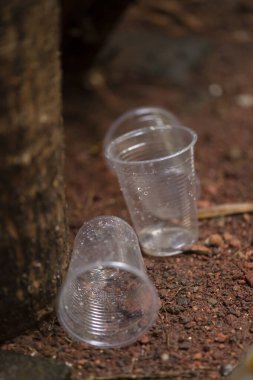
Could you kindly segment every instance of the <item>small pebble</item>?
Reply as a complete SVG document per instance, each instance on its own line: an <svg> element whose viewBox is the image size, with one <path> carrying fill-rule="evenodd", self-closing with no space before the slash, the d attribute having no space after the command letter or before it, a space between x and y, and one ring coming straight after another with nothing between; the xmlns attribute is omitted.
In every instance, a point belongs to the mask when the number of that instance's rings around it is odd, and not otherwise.
<svg viewBox="0 0 253 380"><path fill-rule="evenodd" d="M236 336L231 336L228 341L230 342L228 343L233 343L231 344L237 343L237 339Z"/></svg>
<svg viewBox="0 0 253 380"><path fill-rule="evenodd" d="M238 239L234 238L229 241L229 245L234 248L240 249L241 247L241 241Z"/></svg>
<svg viewBox="0 0 253 380"><path fill-rule="evenodd" d="M194 244L196 245L192 245L190 251L193 251L199 254L204 254L208 255L211 254L211 250L207 247L204 245L198 244Z"/></svg>
<svg viewBox="0 0 253 380"><path fill-rule="evenodd" d="M220 380L220 375L215 372L210 372L209 377L208 375L209 379L210 380Z"/></svg>
<svg viewBox="0 0 253 380"><path fill-rule="evenodd" d="M217 247L223 246L224 242L222 236L218 234L212 234L205 242L206 245L211 246L219 246Z"/></svg>
<svg viewBox="0 0 253 380"><path fill-rule="evenodd" d="M196 360L198 360L202 358L203 356L204 355L200 352L197 353L196 353L193 355L193 359Z"/></svg>
<svg viewBox="0 0 253 380"><path fill-rule="evenodd" d="M223 228L224 228L225 224L225 219L226 218L222 217L217 221L217 226ZM227 219L228 221L228 218Z"/></svg>
<svg viewBox="0 0 253 380"><path fill-rule="evenodd" d="M211 183L207 185L205 190L210 194L213 195L217 195L218 191L218 189L217 185L213 184L211 184Z"/></svg>
<svg viewBox="0 0 253 380"><path fill-rule="evenodd" d="M225 232L223 235L223 239L227 242L230 242L233 238L233 234L232 236L229 232Z"/></svg>
<svg viewBox="0 0 253 380"><path fill-rule="evenodd" d="M218 97L222 96L223 92L223 90L220 84L214 83L213 83L209 85L209 91L210 95L212 95L214 97Z"/></svg>
<svg viewBox="0 0 253 380"><path fill-rule="evenodd" d="M189 305L190 301L187 297L181 296L180 296L176 297L176 299L177 305L184 306L185 306Z"/></svg>
<svg viewBox="0 0 253 380"><path fill-rule="evenodd" d="M209 208L211 205L210 201L206 200L198 200L197 202L198 208Z"/></svg>
<svg viewBox="0 0 253 380"><path fill-rule="evenodd" d="M233 36L236 41L240 43L244 43L251 42L252 40L251 34L246 30L242 29L238 29L240 30L236 30L233 32Z"/></svg>
<svg viewBox="0 0 253 380"><path fill-rule="evenodd" d="M145 335L140 338L140 342L143 344L145 344L149 343L150 340L148 336L146 335Z"/></svg>
<svg viewBox="0 0 253 380"><path fill-rule="evenodd" d="M226 335L222 333L218 333L215 338L215 341L220 343L224 343L227 339L227 335Z"/></svg>
<svg viewBox="0 0 253 380"><path fill-rule="evenodd" d="M171 314L176 315L177 315L183 310L185 309L181 306L175 305L176 306L172 305L168 305L167 307L166 305L166 311Z"/></svg>
<svg viewBox="0 0 253 380"><path fill-rule="evenodd" d="M250 220L251 219L249 214L245 213L244 215L243 213L243 219L245 222L249 222Z"/></svg>
<svg viewBox="0 0 253 380"><path fill-rule="evenodd" d="M105 77L103 73L97 69L93 69L92 71L91 69L88 75L87 79L85 77L84 82L86 79L89 85L96 88L101 87L105 85Z"/></svg>
<svg viewBox="0 0 253 380"><path fill-rule="evenodd" d="M234 368L235 367L231 364L224 364L226 365L221 365L220 370L220 372L221 376L225 376L225 377L229 375L232 371Z"/></svg>
<svg viewBox="0 0 253 380"><path fill-rule="evenodd" d="M186 316L182 316L180 319L180 320L182 324L186 324L192 321L191 317Z"/></svg>
<svg viewBox="0 0 253 380"><path fill-rule="evenodd" d="M245 94L240 94L236 97L236 101L237 105L238 105L244 108L249 108L253 107L253 95L251 94L243 93Z"/></svg>
<svg viewBox="0 0 253 380"><path fill-rule="evenodd" d="M214 307L218 302L218 300L214 298L211 297L207 299L209 304L213 305Z"/></svg>
<svg viewBox="0 0 253 380"><path fill-rule="evenodd" d="M169 354L167 353L163 353L161 356L161 360L164 361L168 361L169 359Z"/></svg>
<svg viewBox="0 0 253 380"><path fill-rule="evenodd" d="M154 261L151 260L153 259L145 258L145 264L147 269L152 269L154 266Z"/></svg>
<svg viewBox="0 0 253 380"><path fill-rule="evenodd" d="M164 298L168 295L168 290L166 289L160 289L159 291L159 295Z"/></svg>
<svg viewBox="0 0 253 380"><path fill-rule="evenodd" d="M195 327L196 326L196 322L195 321L191 321L185 325L185 328L188 330Z"/></svg>
<svg viewBox="0 0 253 380"><path fill-rule="evenodd" d="M235 146L233 148L232 146L228 152L228 158L231 160L237 160L241 158L243 153L241 149L239 147Z"/></svg>

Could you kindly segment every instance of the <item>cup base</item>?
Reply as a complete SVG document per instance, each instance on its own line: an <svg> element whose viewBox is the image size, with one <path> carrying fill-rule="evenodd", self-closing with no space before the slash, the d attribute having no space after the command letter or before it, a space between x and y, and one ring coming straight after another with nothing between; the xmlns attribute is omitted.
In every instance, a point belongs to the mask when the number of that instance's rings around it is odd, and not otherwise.
<svg viewBox="0 0 253 380"><path fill-rule="evenodd" d="M145 229L139 233L140 239L140 244L142 249L145 254L158 257L173 256L179 254L184 250L191 245L196 242L197 238L196 233L190 230L183 227L171 227L157 226L159 227Z"/></svg>

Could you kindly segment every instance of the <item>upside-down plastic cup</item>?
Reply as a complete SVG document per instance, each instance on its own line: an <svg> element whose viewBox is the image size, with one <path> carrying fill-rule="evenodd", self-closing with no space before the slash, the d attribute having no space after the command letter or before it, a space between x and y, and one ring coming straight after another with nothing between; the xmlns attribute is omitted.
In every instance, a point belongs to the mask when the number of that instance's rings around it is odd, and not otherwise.
<svg viewBox="0 0 253 380"><path fill-rule="evenodd" d="M137 237L132 228L122 219L112 216L101 216L83 224L76 237L74 244L72 257L66 278L59 293L57 311L59 320L62 326L71 337L79 341L85 342L98 347L104 348L125 346L133 342L147 330L155 321L158 311L158 298L155 288L147 276Z"/></svg>
<svg viewBox="0 0 253 380"><path fill-rule="evenodd" d="M143 251L147 254L155 256L170 256L181 252L195 242L198 237L198 226L196 206L196 182L194 164L194 148L197 138L196 133L188 128L180 126L169 126L167 127L144 128L122 135L110 143L105 152L106 157L115 171Z"/></svg>
<svg viewBox="0 0 253 380"><path fill-rule="evenodd" d="M182 124L176 116L171 112L165 109L158 107L147 106L143 107L138 107L124 113L115 120L110 127L105 135L103 143L103 151L106 158L106 152L111 142L117 138L129 132L136 131L143 128L149 128L153 129L157 127L163 127L165 128L173 126L173 127L182 126ZM199 199L201 191L201 187L199 178L196 174L195 180L196 192L196 197ZM107 164L112 172L115 172L111 164L110 160L106 160Z"/></svg>
<svg viewBox="0 0 253 380"><path fill-rule="evenodd" d="M121 136L132 131L143 128L150 127L154 128L155 127L179 126L181 124L174 114L160 107L155 107L147 106L145 107L138 107L124 113L115 120L110 127L105 135L103 143L103 148L105 152L112 141ZM112 171L113 169L111 166L110 161L107 162Z"/></svg>

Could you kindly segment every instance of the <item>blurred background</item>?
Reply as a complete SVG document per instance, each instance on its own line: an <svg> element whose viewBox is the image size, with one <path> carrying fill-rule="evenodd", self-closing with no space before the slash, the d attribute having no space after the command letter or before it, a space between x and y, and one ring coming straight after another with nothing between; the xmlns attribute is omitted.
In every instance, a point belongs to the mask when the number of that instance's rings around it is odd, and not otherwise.
<svg viewBox="0 0 253 380"><path fill-rule="evenodd" d="M253 156L250 135L253 100L252 92L253 24L253 3L249 0L223 0L223 2L202 0L146 0L101 2L94 0L81 1L77 0L72 2L66 0L62 1L62 54L64 105L63 109L68 142L73 140L72 144L67 144L67 154L80 163L73 167L81 172L75 173L67 167L67 176L75 177L71 182L79 181L83 191L75 190L72 185L68 189L72 192L70 202L81 197L81 215L87 215L90 197L87 192L91 191L96 201L90 211L91 214L115 211L110 207L104 207L112 198L117 200L117 184L103 167L102 142L105 133L115 118L124 112L132 108L145 105L157 105L173 112L182 122L195 130L199 135L196 164L202 183L202 205L221 202L248 199L253 190L247 174L241 166L241 160ZM236 186L224 186L224 176L228 182L238 179ZM70 220L73 213L78 212L78 207L70 207ZM99 170L103 172L100 177L94 178L93 173ZM240 161L240 166L234 175L236 159ZM109 197L102 194L108 189L113 192ZM104 180L103 191L97 182ZM93 163L85 167L87 160ZM90 187L87 191L86 180ZM243 187L244 181L248 185Z"/></svg>

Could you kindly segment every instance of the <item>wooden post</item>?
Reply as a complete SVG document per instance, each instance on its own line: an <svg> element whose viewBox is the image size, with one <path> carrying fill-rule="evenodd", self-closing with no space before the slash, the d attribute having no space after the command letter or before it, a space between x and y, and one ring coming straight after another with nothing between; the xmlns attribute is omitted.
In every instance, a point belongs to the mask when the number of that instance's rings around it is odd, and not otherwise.
<svg viewBox="0 0 253 380"><path fill-rule="evenodd" d="M0 182L0 341L10 338L39 321L53 309L58 288L68 263L63 172L63 137L61 111L61 82L59 58L59 12L57 0L9 0L0 2Z"/></svg>

